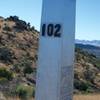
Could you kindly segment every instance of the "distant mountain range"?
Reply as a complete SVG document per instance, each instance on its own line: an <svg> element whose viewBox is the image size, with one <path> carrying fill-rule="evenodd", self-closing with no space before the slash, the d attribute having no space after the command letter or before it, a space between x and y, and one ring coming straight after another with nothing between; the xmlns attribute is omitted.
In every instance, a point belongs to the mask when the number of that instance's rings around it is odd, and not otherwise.
<svg viewBox="0 0 100 100"><path fill-rule="evenodd" d="M98 46L91 45L87 44L82 44L76 43L75 47L76 46L78 48L80 48L85 51L96 56L96 57L100 58L100 47Z"/></svg>
<svg viewBox="0 0 100 100"><path fill-rule="evenodd" d="M91 40L93 41L86 40L82 40L76 39L75 42L79 44L85 44L97 46L100 46L100 40Z"/></svg>
<svg viewBox="0 0 100 100"><path fill-rule="evenodd" d="M76 41L75 45L76 43L76 47L83 49L85 51L86 51L91 54L94 54L95 56L100 58L100 41L98 40L88 41L90 40L80 40L76 39L75 43Z"/></svg>

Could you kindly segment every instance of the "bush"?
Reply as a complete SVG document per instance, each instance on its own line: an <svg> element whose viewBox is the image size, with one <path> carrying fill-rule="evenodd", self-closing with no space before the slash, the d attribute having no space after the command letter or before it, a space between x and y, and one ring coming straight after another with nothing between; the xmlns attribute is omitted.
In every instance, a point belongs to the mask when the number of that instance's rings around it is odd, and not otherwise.
<svg viewBox="0 0 100 100"><path fill-rule="evenodd" d="M0 84L3 84L8 82L8 79L4 78L0 78Z"/></svg>
<svg viewBox="0 0 100 100"><path fill-rule="evenodd" d="M12 21L16 21L14 22L19 21L19 17L17 16L11 16L6 19L7 20Z"/></svg>
<svg viewBox="0 0 100 100"><path fill-rule="evenodd" d="M4 61L6 63L12 62L13 57L13 53L12 55L11 50L5 47L1 47L3 48L0 48L0 60Z"/></svg>
<svg viewBox="0 0 100 100"><path fill-rule="evenodd" d="M5 26L3 29L3 30L8 31L12 31L12 30L9 26Z"/></svg>
<svg viewBox="0 0 100 100"><path fill-rule="evenodd" d="M19 62L14 65L14 70L17 72L23 72L24 74L29 73L29 74L33 72L32 66L32 62L29 57L25 56L23 57L18 61Z"/></svg>
<svg viewBox="0 0 100 100"><path fill-rule="evenodd" d="M18 96L22 98L26 98L27 94L28 94L26 90L22 88L23 89L19 89L18 92Z"/></svg>
<svg viewBox="0 0 100 100"><path fill-rule="evenodd" d="M27 23L24 21L20 20L18 21L17 21L15 26L14 27L14 28L19 30L22 31L29 29L28 28Z"/></svg>
<svg viewBox="0 0 100 100"><path fill-rule="evenodd" d="M13 73L9 71L4 68L0 68L0 78L6 78L7 80L11 80L13 77Z"/></svg>
<svg viewBox="0 0 100 100"><path fill-rule="evenodd" d="M24 74L31 74L33 72L33 68L29 67L25 67L24 70Z"/></svg>
<svg viewBox="0 0 100 100"><path fill-rule="evenodd" d="M21 98L31 98L33 95L35 90L34 89L32 86L24 85L25 84L21 84L16 87L16 91L17 95Z"/></svg>
<svg viewBox="0 0 100 100"><path fill-rule="evenodd" d="M35 27L33 26L29 29L32 31L36 30L35 29Z"/></svg>
<svg viewBox="0 0 100 100"><path fill-rule="evenodd" d="M33 89L33 91L32 96L35 97L35 89Z"/></svg>
<svg viewBox="0 0 100 100"><path fill-rule="evenodd" d="M74 83L74 87L79 90L82 91L87 91L89 88L89 84L86 82L82 82L78 80L75 80Z"/></svg>
<svg viewBox="0 0 100 100"><path fill-rule="evenodd" d="M94 78L95 80L96 72L95 74L94 70L92 70L88 68L87 68L85 72L84 70L84 76L87 81L89 80L89 81L93 82Z"/></svg>

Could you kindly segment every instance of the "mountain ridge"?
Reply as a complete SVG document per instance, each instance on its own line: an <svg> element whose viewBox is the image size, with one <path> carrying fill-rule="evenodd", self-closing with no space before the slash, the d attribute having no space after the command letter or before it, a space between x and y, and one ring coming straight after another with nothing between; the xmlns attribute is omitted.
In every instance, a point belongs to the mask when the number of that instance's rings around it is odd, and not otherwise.
<svg viewBox="0 0 100 100"><path fill-rule="evenodd" d="M81 40L77 39L76 38L75 43L85 44L89 45L100 46L100 40Z"/></svg>
<svg viewBox="0 0 100 100"><path fill-rule="evenodd" d="M100 47L98 46L93 45L89 44L85 44L77 43L75 44L77 48L80 48L87 52L91 54L93 54L97 57L100 58Z"/></svg>

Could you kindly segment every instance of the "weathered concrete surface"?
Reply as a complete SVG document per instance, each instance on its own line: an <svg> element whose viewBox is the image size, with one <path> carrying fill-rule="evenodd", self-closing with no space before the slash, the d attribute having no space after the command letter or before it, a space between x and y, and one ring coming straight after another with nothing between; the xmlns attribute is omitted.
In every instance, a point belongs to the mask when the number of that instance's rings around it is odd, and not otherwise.
<svg viewBox="0 0 100 100"><path fill-rule="evenodd" d="M76 1L74 0L43 0L43 6L42 19L41 26L44 24L48 24L52 23L53 25L58 24L62 25L61 26L60 33L61 31L61 37L55 37L41 36L40 34L40 38L39 55L38 68L37 77L36 96L36 100L72 100L73 84L73 71L74 53L74 42L75 24L75 5ZM41 29L41 34L42 32L42 27Z"/></svg>

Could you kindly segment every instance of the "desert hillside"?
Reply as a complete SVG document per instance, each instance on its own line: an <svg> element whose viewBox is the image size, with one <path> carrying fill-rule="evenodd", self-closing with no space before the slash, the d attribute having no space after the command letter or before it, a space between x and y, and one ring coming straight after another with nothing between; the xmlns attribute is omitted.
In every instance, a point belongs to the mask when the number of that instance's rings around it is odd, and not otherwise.
<svg viewBox="0 0 100 100"><path fill-rule="evenodd" d="M35 80L36 68L37 54L38 42L38 38L39 32L35 30L35 28L30 26L30 23L26 23L25 21L21 20L16 16L11 16L7 18L0 17L0 91L6 94L11 95L24 95L23 92L30 91L31 91L30 95L33 95L34 89L33 90L36 78Z"/></svg>
<svg viewBox="0 0 100 100"><path fill-rule="evenodd" d="M75 62L74 75L75 79L74 77L74 83L75 91L78 92L80 91L82 93L86 92L89 93L93 93L100 92L100 58L99 58L92 54L85 51L78 47L78 49L76 46L75 55L76 57Z"/></svg>
<svg viewBox="0 0 100 100"><path fill-rule="evenodd" d="M35 87L36 81L35 83L36 77L36 63L38 58L37 53L38 47L38 43L39 33L35 28L30 25L30 23L26 23L25 21L21 20L16 16L11 16L7 18L0 17L0 92L8 96L18 96L22 97L27 96L34 96L35 91ZM75 86L74 92L77 93L89 93L100 92L100 59L96 57L96 56L85 51L83 51L81 47L77 47L76 50L75 55L76 53L75 65L74 72L75 70L74 88Z"/></svg>

